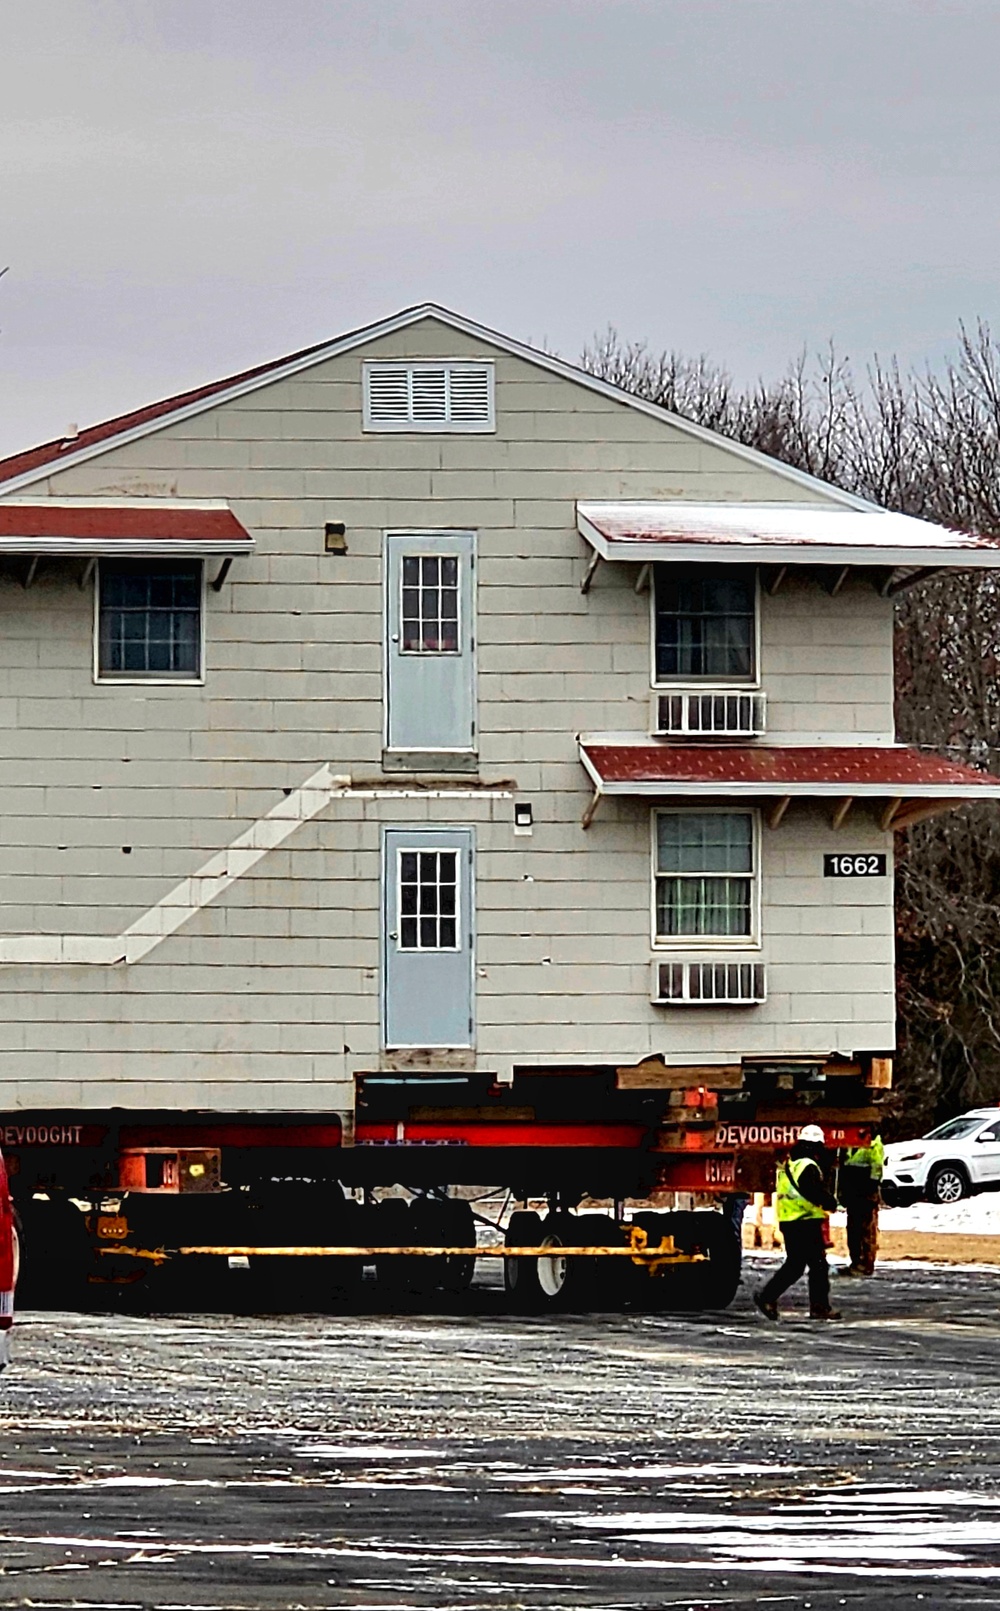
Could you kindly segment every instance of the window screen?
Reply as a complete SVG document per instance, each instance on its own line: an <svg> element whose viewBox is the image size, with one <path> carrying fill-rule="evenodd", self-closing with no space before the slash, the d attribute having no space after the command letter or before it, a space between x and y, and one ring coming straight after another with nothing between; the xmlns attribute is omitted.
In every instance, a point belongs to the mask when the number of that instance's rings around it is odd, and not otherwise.
<svg viewBox="0 0 1000 1611"><path fill-rule="evenodd" d="M399 855L399 947L404 950L453 950L458 948L458 854L457 850L401 851Z"/></svg>
<svg viewBox="0 0 1000 1611"><path fill-rule="evenodd" d="M401 571L401 647L403 653L458 653L459 647L459 557L452 555L403 555Z"/></svg>
<svg viewBox="0 0 1000 1611"><path fill-rule="evenodd" d="M202 561L179 563L171 561L101 561L99 574L99 616L98 667L100 676L143 676L169 678L197 678L201 673Z"/></svg>
<svg viewBox="0 0 1000 1611"><path fill-rule="evenodd" d="M754 819L749 812L663 812L656 815L655 881L656 887L656 940L690 937L751 938L753 926L755 868L754 861Z"/></svg>
<svg viewBox="0 0 1000 1611"><path fill-rule="evenodd" d="M747 679L755 674L755 575L751 568L707 564L698 566L659 565L656 570L655 593L655 660L657 681L688 678Z"/></svg>

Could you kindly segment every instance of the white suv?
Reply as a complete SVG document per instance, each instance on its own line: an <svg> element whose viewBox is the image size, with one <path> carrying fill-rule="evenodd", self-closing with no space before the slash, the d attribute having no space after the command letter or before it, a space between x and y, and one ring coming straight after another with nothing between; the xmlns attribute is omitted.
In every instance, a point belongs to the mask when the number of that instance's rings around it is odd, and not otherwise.
<svg viewBox="0 0 1000 1611"><path fill-rule="evenodd" d="M950 1120L928 1133L924 1138L888 1144L885 1149L884 1194L887 1202L922 1197L937 1203L953 1203L972 1193L1000 1187L1000 1107L979 1108Z"/></svg>

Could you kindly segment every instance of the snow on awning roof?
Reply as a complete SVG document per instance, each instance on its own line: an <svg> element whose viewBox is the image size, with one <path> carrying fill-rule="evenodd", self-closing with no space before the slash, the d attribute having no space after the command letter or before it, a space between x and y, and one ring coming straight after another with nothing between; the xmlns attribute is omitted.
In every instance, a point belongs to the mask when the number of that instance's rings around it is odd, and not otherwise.
<svg viewBox="0 0 1000 1611"><path fill-rule="evenodd" d="M696 503L683 501L577 503L577 529L604 560L659 561L762 562L774 565L815 564L843 566L1000 567L1000 537L961 532L913 517L875 509L870 511L811 504Z"/></svg>
<svg viewBox="0 0 1000 1611"><path fill-rule="evenodd" d="M162 557L177 555L227 558L252 552L255 540L223 501L185 503L172 500L75 500L71 502L0 503L0 555Z"/></svg>
<svg viewBox="0 0 1000 1611"><path fill-rule="evenodd" d="M658 798L673 796L714 796L777 800L797 798L878 799L899 802L884 825L901 827L935 811L972 800L1000 800L1000 778L905 746L690 745L645 741L630 742L615 735L580 735L580 758L593 783L596 797L606 795ZM903 810L905 802L926 802Z"/></svg>

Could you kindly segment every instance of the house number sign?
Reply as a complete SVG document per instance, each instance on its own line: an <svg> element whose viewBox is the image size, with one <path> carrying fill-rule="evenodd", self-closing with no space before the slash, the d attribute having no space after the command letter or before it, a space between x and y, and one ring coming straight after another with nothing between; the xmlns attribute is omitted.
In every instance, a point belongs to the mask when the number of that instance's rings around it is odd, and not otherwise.
<svg viewBox="0 0 1000 1611"><path fill-rule="evenodd" d="M824 854L824 877L881 877L887 874L887 859L884 853L870 854Z"/></svg>

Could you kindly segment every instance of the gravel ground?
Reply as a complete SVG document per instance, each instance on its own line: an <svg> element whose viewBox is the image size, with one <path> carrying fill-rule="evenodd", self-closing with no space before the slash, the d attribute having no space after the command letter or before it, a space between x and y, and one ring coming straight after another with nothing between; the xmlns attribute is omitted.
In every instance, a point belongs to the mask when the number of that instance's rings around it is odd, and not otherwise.
<svg viewBox="0 0 1000 1611"><path fill-rule="evenodd" d="M25 1315L17 1331L14 1366L0 1382L0 1606L63 1607L478 1608L654 1608L1000 1606L1000 1453L996 1433L1000 1273L946 1267L884 1266L874 1283L844 1283L841 1325L809 1323L800 1308L775 1329L754 1314L744 1291L728 1313L689 1319L654 1316L512 1318L493 1287L479 1287L465 1312L282 1318Z"/></svg>

